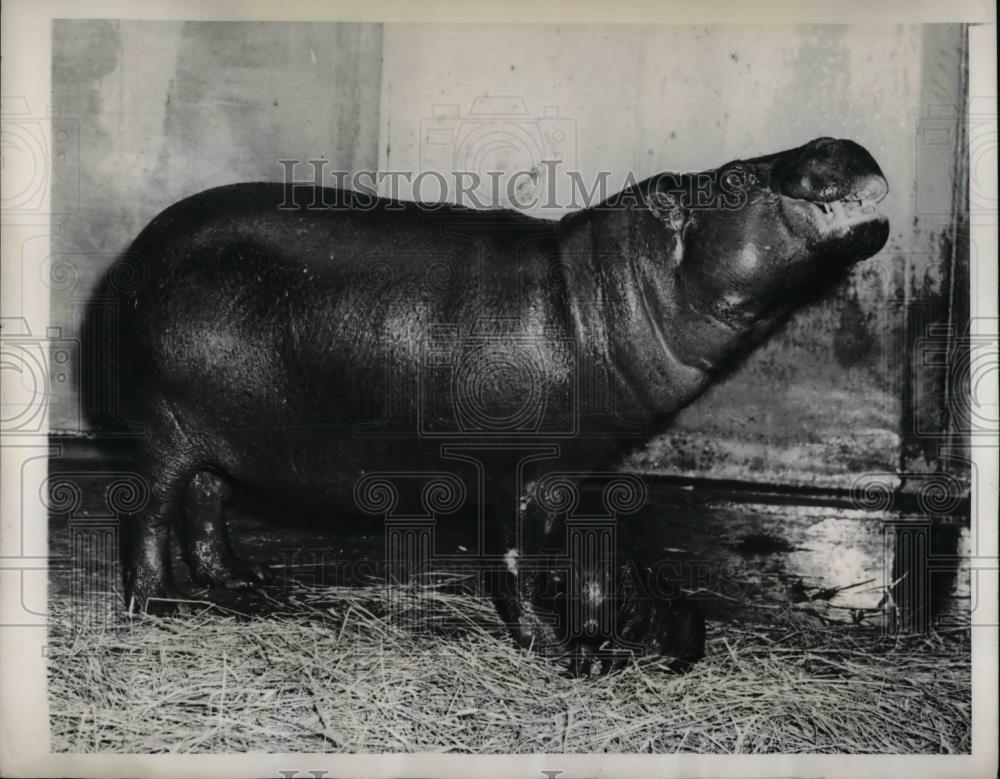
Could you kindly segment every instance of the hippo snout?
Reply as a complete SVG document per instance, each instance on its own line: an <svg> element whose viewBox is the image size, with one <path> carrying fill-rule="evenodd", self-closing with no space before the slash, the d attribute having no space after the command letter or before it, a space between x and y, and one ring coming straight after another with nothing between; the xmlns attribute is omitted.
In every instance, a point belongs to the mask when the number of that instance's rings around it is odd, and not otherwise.
<svg viewBox="0 0 1000 779"><path fill-rule="evenodd" d="M852 141L823 137L806 144L777 165L773 173L774 183L786 196L821 203L840 201L878 202L888 194L888 183L872 155L862 146Z"/></svg>

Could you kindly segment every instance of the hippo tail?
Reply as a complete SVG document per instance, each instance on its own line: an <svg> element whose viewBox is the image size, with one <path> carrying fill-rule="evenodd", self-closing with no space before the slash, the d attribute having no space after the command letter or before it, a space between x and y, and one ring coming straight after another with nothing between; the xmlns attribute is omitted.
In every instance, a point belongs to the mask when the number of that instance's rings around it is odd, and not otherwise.
<svg viewBox="0 0 1000 779"><path fill-rule="evenodd" d="M78 387L81 415L91 433L99 438L119 439L123 444L144 430L143 426L129 420L123 402L128 371L136 366L135 355L131 354L130 324L126 314L131 310L129 295L138 271L134 260L127 250L115 261L102 278L89 299L80 331L80 345Z"/></svg>

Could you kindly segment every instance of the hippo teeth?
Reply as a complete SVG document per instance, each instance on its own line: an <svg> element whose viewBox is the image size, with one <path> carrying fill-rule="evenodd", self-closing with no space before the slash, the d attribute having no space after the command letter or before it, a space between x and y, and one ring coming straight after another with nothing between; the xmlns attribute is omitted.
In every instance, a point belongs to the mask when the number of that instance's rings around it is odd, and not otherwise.
<svg viewBox="0 0 1000 779"><path fill-rule="evenodd" d="M828 223L832 224L836 223L851 222L877 214L877 205L874 199L844 199L831 201L814 201L815 205L820 209Z"/></svg>
<svg viewBox="0 0 1000 779"><path fill-rule="evenodd" d="M853 217L874 215L877 211L877 204L875 200L857 199L859 200L836 201L834 212L838 217Z"/></svg>

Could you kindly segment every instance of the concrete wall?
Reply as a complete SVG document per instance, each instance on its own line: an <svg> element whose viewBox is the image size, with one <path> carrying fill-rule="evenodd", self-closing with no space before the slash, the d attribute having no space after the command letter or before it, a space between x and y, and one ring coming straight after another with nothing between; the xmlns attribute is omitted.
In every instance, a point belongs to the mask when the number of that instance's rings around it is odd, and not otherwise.
<svg viewBox="0 0 1000 779"><path fill-rule="evenodd" d="M377 160L381 35L380 25L57 20L53 29L53 106L72 131L54 140L57 163L53 183L53 211L59 215L50 267L40 271L53 279L52 321L72 337L78 332L82 307L105 267L158 211L181 198L212 186L248 180L283 180L279 159L328 158L331 168L374 170ZM63 398L74 386L56 384L51 429L71 432L81 424L74 401Z"/></svg>
<svg viewBox="0 0 1000 779"><path fill-rule="evenodd" d="M240 180L281 178L276 159L327 157L333 170L451 170L473 158L485 166L516 168L531 157L531 143L549 141L586 180L606 169L614 182L630 171L640 178L664 170L693 170L794 146L821 135L853 138L867 147L881 164L892 186L888 207L893 229L889 246L824 300L805 310L733 375L680 415L671 431L633 461L633 465L685 474L794 483L848 484L857 472L903 468L912 426L913 343L934 323L949 318L944 294L959 258L950 249L955 150L923 143L927 116L960 110L961 27L700 27L251 24L66 21L54 26L54 107L80 124L79 170L56 171L56 210L68 211L55 242L53 277L66 259L79 277L56 286L53 297L53 321L74 330L76 313L102 268L158 209L200 188ZM427 129L460 128L453 149L427 146ZM482 148L458 149L476 128L485 129ZM469 115L476 100L491 95L486 108L493 118ZM512 119L494 115L523 106L528 114ZM933 452L912 454L932 468ZM54 418L53 428L73 428L69 420Z"/></svg>
<svg viewBox="0 0 1000 779"><path fill-rule="evenodd" d="M570 136L549 148L590 182L603 169L619 177L632 170L638 179L665 170L702 170L732 159L777 151L824 135L852 138L873 152L893 189L886 205L894 230L882 255L858 268L831 296L801 313L733 375L679 415L669 433L632 461L633 466L699 476L847 486L858 472L898 470L906 438L910 354L907 346L945 315L940 298L951 258L942 249L942 237L951 227L953 157L922 143L923 125L930 109L958 109L962 30L956 26L786 26L638 27L634 26L392 25L385 27L381 169L450 171L449 164L475 163L479 172L522 166L532 157L532 142L518 127L535 122L535 137L559 128ZM454 128L454 154L431 147L427 129ZM494 112L527 109L527 116L498 117L474 110L488 95ZM531 211L540 217L559 215L543 208Z"/></svg>

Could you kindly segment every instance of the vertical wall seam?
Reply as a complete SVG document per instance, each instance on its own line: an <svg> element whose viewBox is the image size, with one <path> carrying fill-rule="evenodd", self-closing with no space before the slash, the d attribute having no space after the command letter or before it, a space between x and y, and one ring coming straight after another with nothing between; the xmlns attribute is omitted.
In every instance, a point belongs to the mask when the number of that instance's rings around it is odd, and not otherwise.
<svg viewBox="0 0 1000 779"><path fill-rule="evenodd" d="M945 456L938 459L938 470L942 470L944 460L954 453L956 440L963 432L954 428L951 395L954 389L952 377L954 361L963 359L961 352L969 350L970 344L962 342L962 334L969 330L969 321L956 323L956 311L959 301L957 297L956 281L958 266L964 252L971 252L968 237L971 202L969 190L970 179L969 136L969 25L962 25L960 57L959 92L960 109L952 185L952 209L950 253L946 267L948 275L948 295L946 307L946 331L950 340L947 351L948 357L943 383L942 400L942 430L944 437ZM961 328L961 334L955 332L956 324Z"/></svg>

